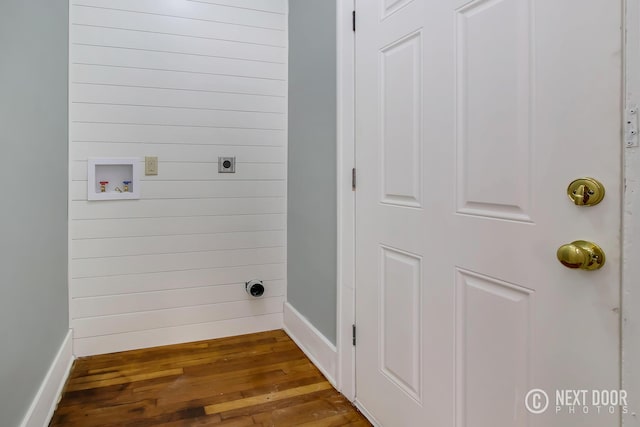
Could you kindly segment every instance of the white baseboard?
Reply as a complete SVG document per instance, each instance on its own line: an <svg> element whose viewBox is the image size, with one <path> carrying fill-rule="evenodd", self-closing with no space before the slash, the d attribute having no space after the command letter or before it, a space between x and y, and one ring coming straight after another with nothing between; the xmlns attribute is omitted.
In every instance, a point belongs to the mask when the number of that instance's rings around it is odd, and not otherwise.
<svg viewBox="0 0 640 427"><path fill-rule="evenodd" d="M332 385L336 388L337 360L337 351L335 346L323 335L303 316L292 306L288 303L284 304L284 330L323 374Z"/></svg>
<svg viewBox="0 0 640 427"><path fill-rule="evenodd" d="M21 427L45 427L49 424L71 369L74 359L72 351L72 330L69 330L41 385L20 426Z"/></svg>

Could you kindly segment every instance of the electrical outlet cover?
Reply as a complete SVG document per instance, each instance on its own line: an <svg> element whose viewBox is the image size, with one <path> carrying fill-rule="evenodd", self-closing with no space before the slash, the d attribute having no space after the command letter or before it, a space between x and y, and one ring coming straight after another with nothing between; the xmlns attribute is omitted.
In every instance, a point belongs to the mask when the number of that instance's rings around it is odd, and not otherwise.
<svg viewBox="0 0 640 427"><path fill-rule="evenodd" d="M236 161L235 157L219 157L218 160L218 172L221 173L235 173L235 167Z"/></svg>
<svg viewBox="0 0 640 427"><path fill-rule="evenodd" d="M147 176L158 175L158 158L155 156L148 156L146 157L145 158L145 175Z"/></svg>

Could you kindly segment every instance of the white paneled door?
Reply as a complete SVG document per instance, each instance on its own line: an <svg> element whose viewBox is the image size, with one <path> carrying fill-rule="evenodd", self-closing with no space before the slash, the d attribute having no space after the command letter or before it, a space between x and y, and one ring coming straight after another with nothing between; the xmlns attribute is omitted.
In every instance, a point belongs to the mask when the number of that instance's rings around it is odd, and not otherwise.
<svg viewBox="0 0 640 427"><path fill-rule="evenodd" d="M618 425L622 408L592 407L555 405L556 390L619 390L621 133L622 19L621 0L357 0L356 63L356 158L358 177L356 196L356 314L357 325L356 370L357 401L383 427L610 427ZM557 260L558 247L579 240L594 242L606 252L606 264L599 270L569 269ZM567 196L568 183L580 177L592 177L603 183L607 194L597 206L579 206ZM550 407L539 415L527 411L524 400L530 389L541 389L549 395ZM565 263L573 267L590 259L587 249L566 246ZM589 198L589 184L575 193Z"/></svg>

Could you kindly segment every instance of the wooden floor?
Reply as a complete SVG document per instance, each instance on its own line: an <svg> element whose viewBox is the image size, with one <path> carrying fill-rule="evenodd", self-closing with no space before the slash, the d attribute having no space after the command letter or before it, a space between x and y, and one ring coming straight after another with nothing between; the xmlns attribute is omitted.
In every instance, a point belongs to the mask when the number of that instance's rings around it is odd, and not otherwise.
<svg viewBox="0 0 640 427"><path fill-rule="evenodd" d="M282 330L227 338L82 358L76 361L50 426L132 426L139 427L156 425L169 426L345 426L371 426L326 380Z"/></svg>

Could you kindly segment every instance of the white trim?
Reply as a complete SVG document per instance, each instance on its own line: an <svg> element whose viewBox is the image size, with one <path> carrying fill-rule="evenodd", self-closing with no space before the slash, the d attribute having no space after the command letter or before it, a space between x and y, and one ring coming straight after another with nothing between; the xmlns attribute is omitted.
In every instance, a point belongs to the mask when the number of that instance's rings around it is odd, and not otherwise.
<svg viewBox="0 0 640 427"><path fill-rule="evenodd" d="M640 290L637 285L640 277L640 265L637 261L640 257L640 223L637 218L640 213L640 147L624 148L624 167L625 188L623 196L622 261L622 348L621 360L622 366L622 388L626 390L630 398L631 406L628 413L623 415L623 425L640 427L640 407L636 406L640 400L640 329ZM624 64L625 106L640 104L640 5L638 0L625 0L625 33L624 44L625 60Z"/></svg>
<svg viewBox="0 0 640 427"><path fill-rule="evenodd" d="M69 330L59 349L57 354L53 361L20 426L21 427L46 427L50 422L71 369L74 359L72 352L72 330Z"/></svg>
<svg viewBox="0 0 640 427"><path fill-rule="evenodd" d="M335 388L337 354L336 347L289 303L285 303L284 308L284 330L328 380Z"/></svg>
<svg viewBox="0 0 640 427"><path fill-rule="evenodd" d="M355 349L352 343L352 326L355 322L355 194L351 188L351 171L355 164L355 39L351 24L352 13L355 8L355 0L336 0L337 26L336 42L337 80L337 241L337 357L338 361L337 378L337 389L352 402L356 398L355 369Z"/></svg>

